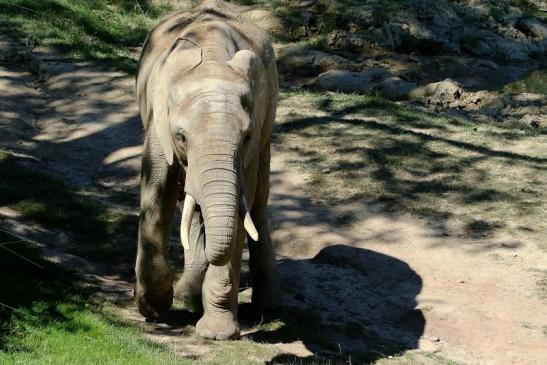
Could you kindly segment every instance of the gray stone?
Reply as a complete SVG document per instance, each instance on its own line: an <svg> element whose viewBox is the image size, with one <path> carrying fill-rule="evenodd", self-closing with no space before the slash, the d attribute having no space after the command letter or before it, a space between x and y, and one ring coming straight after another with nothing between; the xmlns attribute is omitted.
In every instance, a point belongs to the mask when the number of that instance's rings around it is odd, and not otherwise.
<svg viewBox="0 0 547 365"><path fill-rule="evenodd" d="M336 29L329 33L326 38L327 47L332 50L352 50L357 51L363 48L366 43L367 37L366 33L354 32L350 32L343 30ZM354 23L353 28L357 27Z"/></svg>
<svg viewBox="0 0 547 365"><path fill-rule="evenodd" d="M520 30L525 34L539 40L543 40L547 38L547 28L542 22L537 19L533 18L529 18L523 17L516 23L515 27Z"/></svg>
<svg viewBox="0 0 547 365"><path fill-rule="evenodd" d="M494 70L498 69L498 65L494 62L489 60L479 59L478 61L477 59L476 66L479 67L484 67L489 69Z"/></svg>
<svg viewBox="0 0 547 365"><path fill-rule="evenodd" d="M447 79L439 82L434 82L418 88L415 88L409 95L411 99L434 96L445 99L450 98L452 99L457 98L462 95L463 91L460 86L451 80Z"/></svg>
<svg viewBox="0 0 547 365"><path fill-rule="evenodd" d="M521 94L509 95L508 97L510 103L516 105L522 106L523 105L547 105L547 96L542 94L526 93L519 93Z"/></svg>
<svg viewBox="0 0 547 365"><path fill-rule="evenodd" d="M310 87L315 89L335 91L346 92L366 93L371 91L376 85L392 75L391 73L384 69L376 68L368 71L356 72L337 70L330 70L321 74Z"/></svg>
<svg viewBox="0 0 547 365"><path fill-rule="evenodd" d="M405 81L398 77L390 77L375 85L374 89L379 91L387 98L391 100L403 100L408 99L411 92L417 87L415 83Z"/></svg>
<svg viewBox="0 0 547 365"><path fill-rule="evenodd" d="M331 69L356 70L357 65L350 61L342 57L324 52L307 48L299 44L290 44L276 50L279 69L284 72L288 72L292 74L309 75L317 75L318 73L327 71Z"/></svg>

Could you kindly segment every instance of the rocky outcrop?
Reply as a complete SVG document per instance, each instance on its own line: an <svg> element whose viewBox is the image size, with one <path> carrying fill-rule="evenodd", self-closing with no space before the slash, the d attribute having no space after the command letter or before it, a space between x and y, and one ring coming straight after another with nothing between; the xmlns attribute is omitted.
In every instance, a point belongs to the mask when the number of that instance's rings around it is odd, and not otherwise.
<svg viewBox="0 0 547 365"><path fill-rule="evenodd" d="M345 70L357 70L361 66L353 62L340 56L331 54L321 51L312 49L301 44L289 44L289 45L277 48L276 53L278 67L282 74L287 73L294 75L305 76L314 76L318 74L332 69Z"/></svg>
<svg viewBox="0 0 547 365"><path fill-rule="evenodd" d="M387 78L383 81L376 84L373 89L381 93L385 97L391 100L403 100L411 98L412 93L417 87L415 83L407 81L395 76Z"/></svg>
<svg viewBox="0 0 547 365"><path fill-rule="evenodd" d="M535 127L547 127L547 95L526 93L516 94L505 94L493 91L465 91L458 85L449 79L444 81L430 84L415 90L411 93L413 98L412 104L421 106L433 111L440 111L461 114L476 120L523 124Z"/></svg>
<svg viewBox="0 0 547 365"><path fill-rule="evenodd" d="M346 2L332 1L309 1L268 10L245 6L242 11L242 16L263 28L279 39L290 40L295 43L276 46L276 51L281 83L291 87L305 86L313 90L380 94L391 100L413 104L430 110L464 114L477 119L518 122L536 126L545 124L545 97L523 94L506 94L495 91L471 91L485 89L495 89L519 79L529 71L547 63L547 26L544 20L533 15L540 5L530 2L518 7L510 0L423 0L393 1L367 0L350 6Z"/></svg>
<svg viewBox="0 0 547 365"><path fill-rule="evenodd" d="M381 68L377 68L367 71L359 72L355 72L340 70L330 70L319 75L317 78L309 87L316 90L323 90L356 93L366 93L370 92L389 77L393 76L387 71Z"/></svg>
<svg viewBox="0 0 547 365"><path fill-rule="evenodd" d="M324 36L324 46L331 51L338 52L369 53L373 48L406 53L418 53L424 55L453 54L465 54L504 63L519 62L531 59L540 60L547 55L547 29L544 21L533 17L507 0L492 1L486 0L462 0L458 1L440 0L410 0L402 2L394 2L369 0L360 5L347 7L343 2L312 2L304 8L280 9L274 11L254 10L247 13L254 14L250 19L260 20L256 23L268 29L273 29L272 34L284 39L303 40L315 36Z"/></svg>

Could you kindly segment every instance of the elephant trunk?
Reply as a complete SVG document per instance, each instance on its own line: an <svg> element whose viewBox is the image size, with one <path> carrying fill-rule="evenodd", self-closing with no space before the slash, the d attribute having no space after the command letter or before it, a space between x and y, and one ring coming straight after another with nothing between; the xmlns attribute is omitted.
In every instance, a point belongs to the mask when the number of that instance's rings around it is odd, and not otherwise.
<svg viewBox="0 0 547 365"><path fill-rule="evenodd" d="M237 155L237 144L223 141L212 141L199 153L197 170L198 174L200 204L204 220L206 245L205 254L208 262L214 265L223 265L230 260L238 222L239 198Z"/></svg>

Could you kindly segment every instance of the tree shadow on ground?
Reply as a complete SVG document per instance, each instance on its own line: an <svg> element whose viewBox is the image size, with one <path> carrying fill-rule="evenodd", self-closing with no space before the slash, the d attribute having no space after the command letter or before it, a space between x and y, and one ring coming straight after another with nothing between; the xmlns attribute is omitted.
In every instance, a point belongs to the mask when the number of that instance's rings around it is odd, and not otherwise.
<svg viewBox="0 0 547 365"><path fill-rule="evenodd" d="M371 97L344 104L343 95L329 94L320 96L316 105L327 115L315 116L290 115L275 127L275 142L282 150L289 151L289 161L296 166L301 166L311 174L305 188L312 194L340 207L356 201L382 203L388 213L423 216L435 224L457 217L464 220L470 236L490 235L506 227L507 218L516 219L527 215L534 217L534 213L541 205L541 191L534 189L520 189L519 181L533 187L543 184L536 176L545 172L546 158L538 154L517 153L500 145L497 149L486 143L492 136L481 137L474 122L414 111ZM535 130L530 134L508 129L512 139L525 143L547 132L543 129ZM505 218L493 217L489 214L501 202L512 209ZM493 142L503 141L504 136L496 136ZM502 174L513 174L513 179L508 179ZM346 224L354 220L349 216Z"/></svg>
<svg viewBox="0 0 547 365"><path fill-rule="evenodd" d="M46 85L44 93L37 92L36 78L10 64L2 67L1 81L4 86L0 104L1 125L0 142L2 146L0 153L0 205L11 207L19 212L19 219L41 224L49 228L59 229L68 234L69 245L65 242L51 242L52 245L97 262L109 262L117 273L129 278L133 275L132 267L136 249L135 245L138 217L132 212L138 204L138 191L137 186L142 128L136 115L132 96L116 94L116 98L108 98L91 100L80 94L83 90L75 90L76 85L85 85L86 91L105 96L113 90L110 85L120 74L74 67L60 67L50 76L65 83L49 89ZM110 154L135 148L134 153L125 153L123 158L116 158L106 162ZM114 196L118 206L103 203L104 195ZM50 125L62 124L55 132L48 135ZM94 129L88 126L103 122L104 128ZM72 133L80 133L75 139Z"/></svg>
<svg viewBox="0 0 547 365"><path fill-rule="evenodd" d="M279 262L279 273L286 302L290 304L277 312L264 315L253 311L252 307L245 305L240 307L240 317L243 322L258 323L279 320L282 324L272 329L261 329L244 336L256 342L276 344L300 341L314 356L299 357L292 354L281 354L270 360L270 364L292 362L313 363L319 357L335 363L347 363L348 359L357 363L369 362L407 350L416 348L424 330L425 320L420 310L416 309L416 297L422 289L422 279L405 263L392 257L369 250L343 245L333 245L323 249L311 260L284 259Z"/></svg>
<svg viewBox="0 0 547 365"><path fill-rule="evenodd" d="M127 277L132 276L131 269L124 266L133 261L135 254L134 241L133 237L137 224L137 217L113 211L99 202L92 200L77 192L60 180L39 172L33 171L32 166L37 162L22 161L11 156L0 153L0 168L3 172L0 176L0 206L6 206L13 207L19 214L19 219L38 223L52 229L59 229L68 234L70 243L64 242L48 242L53 247L60 247L69 252L97 262L107 262L118 267L117 273Z"/></svg>
<svg viewBox="0 0 547 365"><path fill-rule="evenodd" d="M424 331L425 319L421 311L417 307L416 297L422 289L422 279L409 265L393 257L369 250L339 244L323 248L313 259L282 259L278 264L279 275L283 293L283 304L276 310L264 312L249 303L239 304L239 318L244 334L241 338L261 344L304 346L306 352L314 355L298 355L292 352L283 352L269 360L267 364L279 364L290 363L315 364L318 360L336 364L346 364L349 360L355 363L367 363L416 348ZM148 325L150 332L170 336L186 335L186 327L195 325L201 315L181 310L172 310L168 314ZM249 273L243 271L241 289L245 290Z"/></svg>

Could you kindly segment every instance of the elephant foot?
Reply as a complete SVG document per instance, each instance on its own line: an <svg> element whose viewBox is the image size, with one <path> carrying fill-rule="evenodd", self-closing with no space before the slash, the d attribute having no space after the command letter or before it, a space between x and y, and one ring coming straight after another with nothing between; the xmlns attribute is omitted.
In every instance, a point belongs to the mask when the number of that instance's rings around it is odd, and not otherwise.
<svg viewBox="0 0 547 365"><path fill-rule="evenodd" d="M175 286L174 293L175 299L183 303L185 309L193 313L197 313L202 311L202 302L201 298L202 290L202 283L203 279L199 280L199 278L190 278L184 274Z"/></svg>
<svg viewBox="0 0 547 365"><path fill-rule="evenodd" d="M173 297L173 289L169 288L167 291L159 292L149 292L145 293L142 288L136 285L134 299L141 315L148 319L157 319L160 315L168 312L171 308Z"/></svg>
<svg viewBox="0 0 547 365"><path fill-rule="evenodd" d="M199 335L205 338L217 340L224 340L238 338L240 333L239 323L235 320L234 320L231 314L215 316L206 313L198 322L196 326L196 330Z"/></svg>

